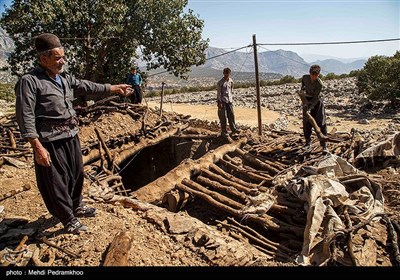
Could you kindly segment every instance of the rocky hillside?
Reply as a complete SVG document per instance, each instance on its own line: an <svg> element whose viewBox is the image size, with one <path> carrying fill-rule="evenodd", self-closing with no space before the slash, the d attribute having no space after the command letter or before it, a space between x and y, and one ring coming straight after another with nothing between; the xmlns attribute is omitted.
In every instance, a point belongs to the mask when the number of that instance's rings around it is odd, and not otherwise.
<svg viewBox="0 0 400 280"><path fill-rule="evenodd" d="M325 86L323 90L322 95L327 112L327 121L329 127L338 126L346 126L344 120L352 121L356 120L359 124L367 124L371 121L381 118L389 118L393 125L400 125L400 114L397 108L391 108L387 103L383 102L370 103L364 94L359 94L355 77L323 81ZM300 87L300 83L293 83L281 85L260 87L261 103L261 108L281 113L280 123L274 124L275 128L287 129L290 124L296 127L301 127L301 106L297 92ZM189 94L185 93L164 96L164 102L174 104L209 105L215 106L216 102L216 91L210 91L194 92ZM253 87L235 89L234 96L234 106L244 108L256 108L256 89ZM146 98L150 102L160 102L160 97ZM343 121L337 123L337 117Z"/></svg>
<svg viewBox="0 0 400 280"><path fill-rule="evenodd" d="M10 53L14 48L14 44L10 37L8 37L8 36L2 28L0 28L0 82L3 83L9 83L14 82L15 78L11 76L9 71L4 71L3 68L4 67L8 65L7 61L7 57L8 57Z"/></svg>
<svg viewBox="0 0 400 280"><path fill-rule="evenodd" d="M0 28L0 57L2 58L6 58L10 52L14 49L14 44L12 40L2 28Z"/></svg>

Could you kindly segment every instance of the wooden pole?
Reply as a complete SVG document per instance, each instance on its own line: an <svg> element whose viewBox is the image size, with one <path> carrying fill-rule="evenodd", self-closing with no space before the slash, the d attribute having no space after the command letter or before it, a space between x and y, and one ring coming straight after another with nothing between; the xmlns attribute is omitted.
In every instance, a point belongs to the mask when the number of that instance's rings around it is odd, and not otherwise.
<svg viewBox="0 0 400 280"><path fill-rule="evenodd" d="M257 35L253 34L253 45L254 53L255 73L256 83L257 103L258 123L258 133L261 137L262 133L262 124L261 111L260 92L259 72L258 65L258 56L257 51L256 36Z"/></svg>
<svg viewBox="0 0 400 280"><path fill-rule="evenodd" d="M159 114L161 118L162 115L162 110L163 102L164 92L164 88L165 82L162 82L161 98L160 105L160 112Z"/></svg>

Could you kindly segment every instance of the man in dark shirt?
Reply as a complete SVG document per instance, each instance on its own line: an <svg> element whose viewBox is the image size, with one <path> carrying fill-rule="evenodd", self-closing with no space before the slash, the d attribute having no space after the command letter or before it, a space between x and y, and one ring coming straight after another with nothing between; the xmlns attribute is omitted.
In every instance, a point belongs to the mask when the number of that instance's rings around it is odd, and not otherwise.
<svg viewBox="0 0 400 280"><path fill-rule="evenodd" d="M301 89L302 93L305 97L303 105L303 130L306 143L305 144L306 148L310 147L311 141L312 126L307 117L305 112L310 111L311 116L315 119L317 124L320 129L322 134L327 135L327 131L325 109L324 105L320 98L320 93L323 87L323 83L319 78L320 71L321 69L319 65L311 65L309 72L311 74L303 75L301 83ZM320 143L323 149L323 152L327 152L327 146L325 141L321 141Z"/></svg>
<svg viewBox="0 0 400 280"><path fill-rule="evenodd" d="M85 93L119 93L126 96L131 86L125 84L115 85L94 83L86 80L78 80L71 75L63 72L65 61L64 49L58 37L50 33L43 33L35 38L35 46L40 64L35 68L21 77L15 86L16 100L16 117L22 136L28 140L33 148L37 185L49 212L63 223L66 232L77 234L88 229L85 225L81 224L77 217L83 217L94 216L96 209L85 206L82 202L82 192L84 176L80 142L77 134L79 130L76 115L72 102L74 98L73 91L78 90Z"/></svg>

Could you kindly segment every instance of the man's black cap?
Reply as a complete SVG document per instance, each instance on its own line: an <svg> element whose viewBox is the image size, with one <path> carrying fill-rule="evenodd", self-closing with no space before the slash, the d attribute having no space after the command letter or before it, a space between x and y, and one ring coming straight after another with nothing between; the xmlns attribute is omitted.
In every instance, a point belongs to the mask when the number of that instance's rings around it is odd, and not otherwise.
<svg viewBox="0 0 400 280"><path fill-rule="evenodd" d="M62 47L62 45L59 39L56 35L49 33L43 33L35 38L35 46L36 50L38 53L53 49L54 48L58 48Z"/></svg>

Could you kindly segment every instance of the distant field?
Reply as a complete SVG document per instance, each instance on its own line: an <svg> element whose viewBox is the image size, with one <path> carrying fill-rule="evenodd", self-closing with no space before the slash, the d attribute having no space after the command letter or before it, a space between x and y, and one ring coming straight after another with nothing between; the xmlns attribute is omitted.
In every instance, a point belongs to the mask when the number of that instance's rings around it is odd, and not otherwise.
<svg viewBox="0 0 400 280"><path fill-rule="evenodd" d="M222 69L220 70L211 68L197 67L193 67L189 75L189 79L194 78L218 78L222 77ZM255 81L255 72L240 72L232 71L232 75L235 79L239 80L250 81ZM283 75L275 73L270 73L260 72L259 75L260 79L264 80L268 80L279 79L283 77ZM175 80L179 80L181 79L173 75L166 73L161 74L157 75L157 73L164 72L159 70L152 70L148 72L148 75L153 75L170 79Z"/></svg>
<svg viewBox="0 0 400 280"><path fill-rule="evenodd" d="M184 80L171 74L165 73L161 73L164 71L158 70L152 70L148 72L147 86L155 89L161 87L161 81L165 82L167 87L171 88L176 87L182 87L203 86L207 86L214 85L222 76L222 69L220 70L215 69L211 68L197 67L193 67L191 73L190 71L188 80ZM232 71L232 77L235 82L255 82L255 72L240 72ZM263 72L259 73L259 80L272 80L279 79L283 77L283 75L275 73L268 73Z"/></svg>

